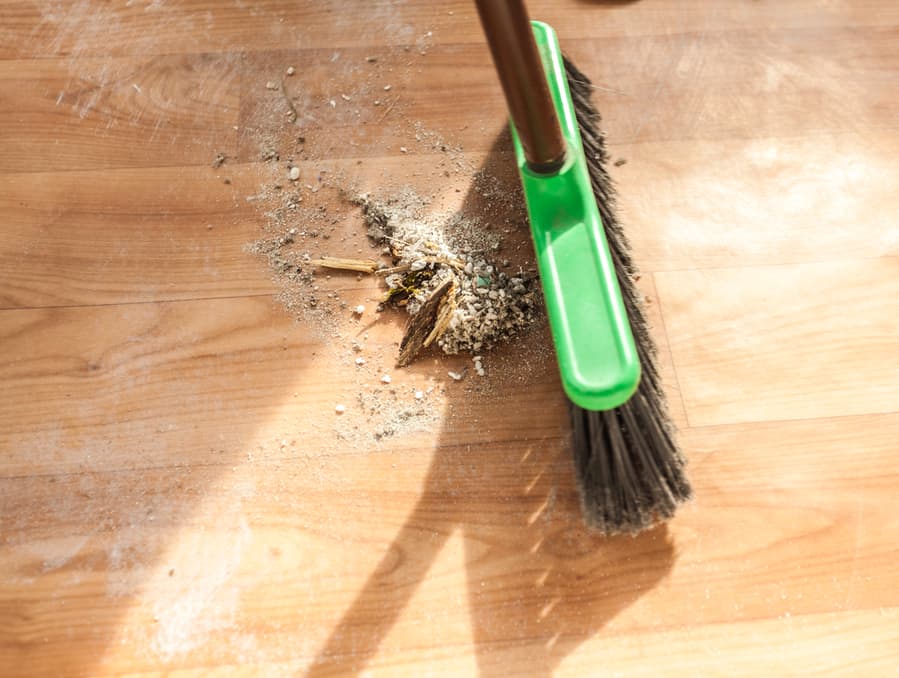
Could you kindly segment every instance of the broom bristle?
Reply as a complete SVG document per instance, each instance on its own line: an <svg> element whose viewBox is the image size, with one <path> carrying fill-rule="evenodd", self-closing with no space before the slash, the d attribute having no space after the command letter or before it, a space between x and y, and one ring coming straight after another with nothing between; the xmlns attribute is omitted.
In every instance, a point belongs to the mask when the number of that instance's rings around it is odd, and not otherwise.
<svg viewBox="0 0 899 678"><path fill-rule="evenodd" d="M656 361L656 351L634 282L635 271L627 238L616 217L614 188L606 168L609 157L600 127L601 117L590 99L593 89L591 81L565 58L566 74L582 139L593 191L599 210L642 368L642 375L637 391L624 405L610 411L590 411L571 404L575 466L585 519L588 524L606 534L636 533L673 516L677 506L690 498L692 492L684 470L685 460L677 445Z"/></svg>

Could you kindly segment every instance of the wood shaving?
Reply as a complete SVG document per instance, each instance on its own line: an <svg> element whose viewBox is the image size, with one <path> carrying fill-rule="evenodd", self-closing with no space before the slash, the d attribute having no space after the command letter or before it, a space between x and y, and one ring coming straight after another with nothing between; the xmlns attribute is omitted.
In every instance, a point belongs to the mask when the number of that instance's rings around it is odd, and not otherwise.
<svg viewBox="0 0 899 678"><path fill-rule="evenodd" d="M331 257L321 257L323 258L311 260L310 263L316 266L338 270L358 271L364 273L373 273L378 269L379 265L378 261L357 259L347 259Z"/></svg>
<svg viewBox="0 0 899 678"><path fill-rule="evenodd" d="M448 279L439 288L434 291L417 312L411 316L407 324L400 346L397 366L401 367L409 364L418 354L421 350L428 347L445 330L455 306L454 302L456 290L454 280Z"/></svg>

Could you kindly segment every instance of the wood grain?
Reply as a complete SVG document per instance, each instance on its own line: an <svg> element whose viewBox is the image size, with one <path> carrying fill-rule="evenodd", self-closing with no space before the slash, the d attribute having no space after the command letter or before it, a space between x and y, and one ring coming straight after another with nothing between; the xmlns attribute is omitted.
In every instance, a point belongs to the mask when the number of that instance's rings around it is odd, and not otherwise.
<svg viewBox="0 0 899 678"><path fill-rule="evenodd" d="M889 132L874 134L854 131L836 134L812 134L800 137L708 142L666 142L615 146L615 152L629 161L616 171L631 240L641 254L643 265L651 270L685 270L868 259L899 255L899 233L891 216L899 209L899 193L892 184L893 159L899 150L899 135ZM654 182L642 180L650 166Z"/></svg>
<svg viewBox="0 0 899 678"><path fill-rule="evenodd" d="M174 0L118 3L0 0L0 612L0 676L288 676L889 675L899 663L896 491L899 480L899 238L897 234L899 7L893 2L530 1L531 14L555 25L566 50L594 80L613 159L622 216L633 244L665 383L697 496L674 520L636 538L598 538L581 524L563 399L546 326L484 357L488 378L450 379L471 360L428 352L403 371L393 367L405 317L372 311L381 293L375 279L318 274L316 284L348 305L330 315L286 311L264 257L251 254L246 245L305 224L301 218L272 223L270 213L289 189L332 216L334 235L303 243L310 256L369 256L358 216L333 199L329 181L360 192L409 186L433 196L432 209L464 209L507 233L502 256L518 261L527 250L502 101L471 3L307 2ZM397 402L426 391L430 415L391 435L382 434L390 413L371 409L371 397ZM471 179L479 169L497 178L488 191Z"/></svg>
<svg viewBox="0 0 899 678"><path fill-rule="evenodd" d="M434 43L482 42L471 2L451 0L441 5L440 13L420 4L397 4L389 0L367 2L364 14L349 13L339 0L289 5L276 0L262 0L251 7L239 2L224 4L198 0L177 0L161 7L149 1L100 8L84 2L62 7L48 2L28 4L5 0L0 8L5 20L2 30L2 58L59 56L131 55L159 51L160 35L166 36L169 53L280 49L289 44L304 48L344 48L359 45L415 45L431 32ZM764 31L773 27L818 30L848 26L872 29L899 24L899 10L882 0L816 5L812 12L803 3L745 3L709 8L700 0L643 0L632 5L626 0L558 4L550 0L536 0L528 5L532 16L552 23L566 37L608 38L627 34L642 38L648 35L692 35L698 32Z"/></svg>
<svg viewBox="0 0 899 678"><path fill-rule="evenodd" d="M899 258L885 257L879 259L786 266L655 273L655 278L664 310L676 370L691 425L697 425L894 412L899 408L899 393L896 389L899 362Z"/></svg>
<svg viewBox="0 0 899 678"><path fill-rule="evenodd" d="M236 55L195 55L171 56L162 54L141 58L103 59L53 59L0 61L0 141L5 149L0 160L0 172L17 172L124 167L147 167L211 163L216 151L234 156L236 147L240 60Z"/></svg>
<svg viewBox="0 0 899 678"><path fill-rule="evenodd" d="M264 265L264 257L247 256L246 249L259 239L285 235L290 228L306 224L298 211L270 229L267 214L280 206L287 189L273 190L287 182L287 157L279 161L240 163L229 159L221 167L197 166L102 170L35 172L7 175L0 196L0 210L10 218L0 245L0 308L28 308L182 300L272 293L278 289ZM407 159L367 160L358 165L356 159L290 159L301 171L306 199L328 208L338 221L331 238L305 241L301 248L315 258L325 255L357 257L365 243L353 238L363 224L359 209L327 193L312 194L305 185L325 173L338 174L360 191L374 190L388 177L408 171L402 183L425 191L433 176L410 167ZM440 208L457 209L463 200L457 186L466 186L457 175L447 180ZM472 169L483 164L485 153L465 153L454 158ZM445 154L437 152L423 161L428 166L450 166ZM528 245L526 232L509 237L512 248ZM519 217L519 212L494 215L499 225ZM30 265L38 254L43 266ZM112 180L117 190L108 190Z"/></svg>
<svg viewBox="0 0 899 678"><path fill-rule="evenodd" d="M721 171L720 163L735 182L749 180L777 158L765 153L775 138L801 148L786 148L782 162L809 149L814 164L852 165L859 141L868 141L875 156L887 150L873 148L896 135L874 134L872 130L899 131L892 94L899 86L896 69L884 69L878 59L899 64L899 27L874 32L835 26L822 31L772 30L765 32L767 44L763 57L757 57L758 34L746 32L714 32L689 40L681 36L619 37L598 42L568 37L563 46L590 73L599 73L597 101L606 119L605 129L613 146L671 141L724 142L735 149L723 157L694 158L702 148L719 148L716 144L652 148L646 157L670 169L674 181L684 172ZM294 99L302 113L297 123L298 130L332 129L334 136L308 135L325 157L393 155L417 133L414 125L452 134L467 150L484 150L484 128L502 116L502 103L492 96L494 71L485 47L480 44L450 44L429 46L425 54L365 46L344 48L336 60L333 49L261 51L248 55L242 80L241 160L257 159L259 142L252 130L267 127L260 122L275 114L280 121L287 113L284 96ZM295 63L310 80L302 85L283 76L284 63ZM861 137L853 143L831 141L827 136L853 131ZM781 181L792 185L791 174L803 168L787 168ZM265 90L270 81L281 82L283 91ZM733 153L746 153L745 166L737 163ZM457 109L459 113L446 122L446 111ZM456 82L457 88L444 88L446 81ZM744 151L734 140L747 140ZM393 111L385 124L385 110ZM816 49L824 42L829 50Z"/></svg>
<svg viewBox="0 0 899 678"><path fill-rule="evenodd" d="M257 260L244 256L242 249L260 235L254 207L243 195L258 184L256 168L229 168L221 173L207 166L136 170L28 173L8 176L0 200L0 208L9 220L0 249L0 308L14 308L115 303L272 293L274 287ZM229 186L222 183L222 174L232 177ZM30 265L38 255L44 266ZM108 190L111 177L117 190ZM186 185L192 186L188 193L179 187Z"/></svg>
<svg viewBox="0 0 899 678"><path fill-rule="evenodd" d="M279 428L264 441L287 439L302 447L305 435L326 435L333 430L335 402L352 402L354 393L393 367L403 322L399 316L367 330L368 339L362 342L369 366L347 372L357 354L333 339L357 333L352 321L324 336L298 324L268 295L186 301L0 311L4 355L16 357L0 362L2 400L17 407L0 411L0 442L8 452L1 461L4 476L180 465L184 448L209 456L239 449L261 429ZM443 415L454 427L454 445L552 437L558 444L563 403L552 362L516 369L514 364L525 365L525 354L540 350L549 357L548 337L538 329L528 345L495 351L486 364L509 365L506 376L512 388L540 374L537 384L486 404L476 393L477 408L465 403L463 386L454 387L445 370L459 369L466 360L460 357L443 364L428 358L396 376L393 388L422 384L449 390ZM529 407L534 413L530 422L509 421L503 414L508 407ZM368 300L366 287L343 290L352 303ZM354 443L332 445L332 453L355 450ZM395 442L415 448L420 440ZM364 442L376 448L374 437Z"/></svg>

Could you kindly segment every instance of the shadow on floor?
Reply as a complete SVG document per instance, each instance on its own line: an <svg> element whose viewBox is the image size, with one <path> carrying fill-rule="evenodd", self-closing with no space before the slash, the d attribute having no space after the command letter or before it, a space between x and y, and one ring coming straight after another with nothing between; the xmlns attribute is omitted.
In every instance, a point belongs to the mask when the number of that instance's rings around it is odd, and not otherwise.
<svg viewBox="0 0 899 678"><path fill-rule="evenodd" d="M570 652L661 581L672 567L676 555L664 525L636 537L602 538L582 525L568 446L566 412L561 390L534 393L527 382L499 395L453 400L420 499L349 609L343 615L307 675L350 675L364 670L407 605L448 539L458 530L464 539L469 610L480 675L500 677L521 666L531 675L549 675ZM508 134L499 135L482 167L501 179L505 190L515 192L518 188ZM504 415L515 410L515 422L523 421L522 410L560 422L557 436L529 439L526 432L503 428ZM549 343L544 327L514 346L498 349L508 365L528 360L531 342ZM554 361L546 359L535 366L530 384L553 382ZM472 188L463 210L478 210L479 194ZM459 444L474 435L491 445ZM543 420L542 433L553 428ZM494 426L472 424L474 419Z"/></svg>

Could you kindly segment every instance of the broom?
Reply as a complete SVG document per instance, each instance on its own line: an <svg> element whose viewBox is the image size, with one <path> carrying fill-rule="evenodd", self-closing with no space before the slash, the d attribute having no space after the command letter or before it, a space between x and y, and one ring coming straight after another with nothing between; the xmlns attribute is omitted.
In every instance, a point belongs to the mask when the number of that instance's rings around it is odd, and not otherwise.
<svg viewBox="0 0 899 678"><path fill-rule="evenodd" d="M628 240L615 215L615 192L606 168L608 159L598 112L589 99L593 88L588 78L561 54L554 31L545 24L529 21L522 0L475 0L509 108L512 131L562 382L570 403L575 469L585 522L605 534L636 533L673 516L677 506L690 498L692 492L684 471L685 461L678 447L656 363L656 351L634 282L635 271Z"/></svg>

